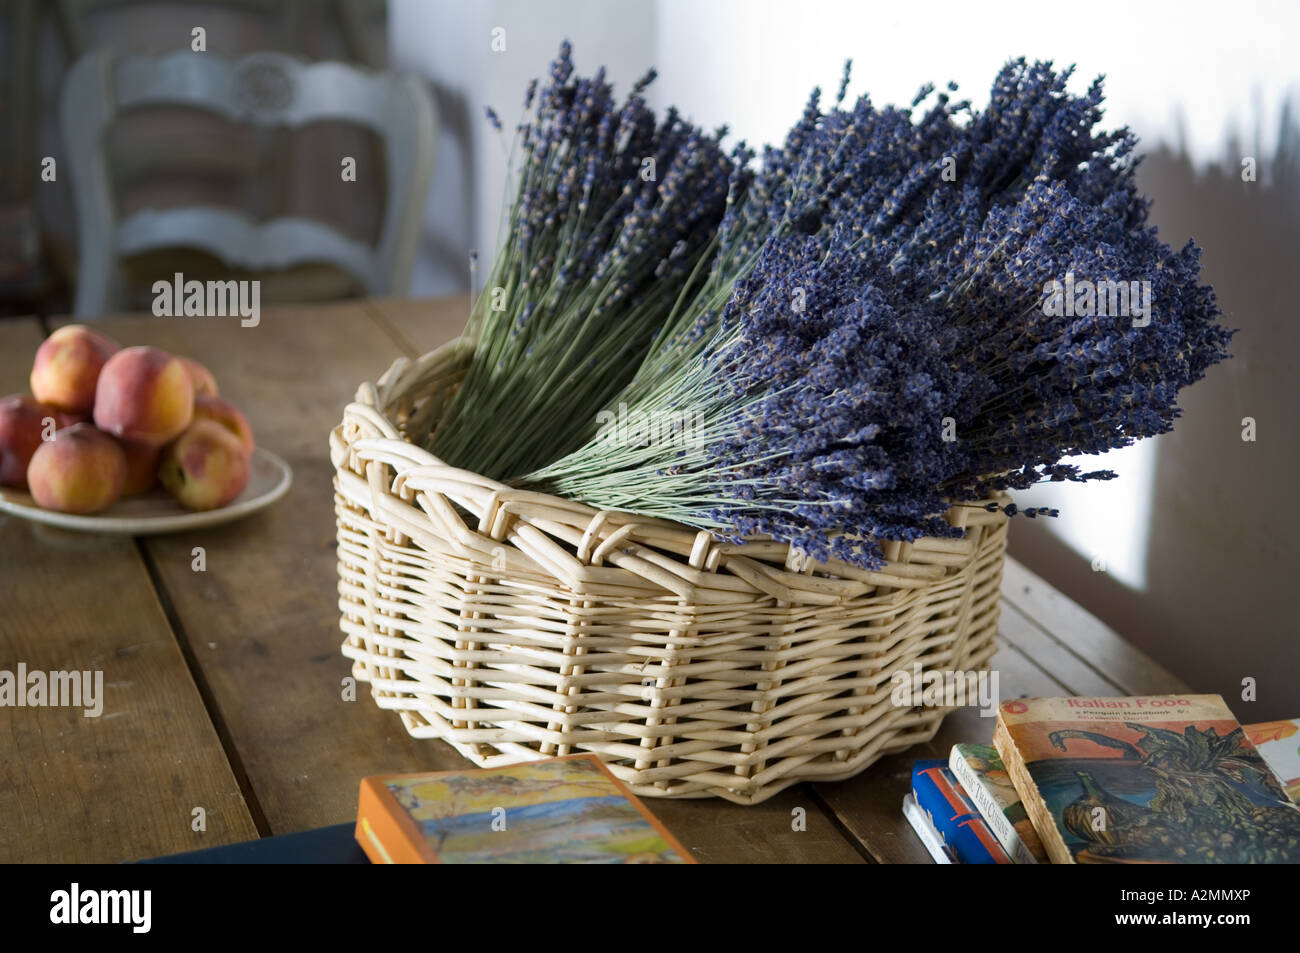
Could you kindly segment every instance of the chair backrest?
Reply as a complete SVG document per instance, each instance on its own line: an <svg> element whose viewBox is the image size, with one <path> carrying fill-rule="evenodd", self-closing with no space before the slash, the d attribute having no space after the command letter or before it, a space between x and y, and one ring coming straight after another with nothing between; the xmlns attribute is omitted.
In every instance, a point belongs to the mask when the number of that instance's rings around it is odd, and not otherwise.
<svg viewBox="0 0 1300 953"><path fill-rule="evenodd" d="M436 117L431 97L415 77L364 72L336 62L307 63L276 52L259 52L236 60L185 50L156 55L134 55L115 60L108 50L96 50L76 61L62 87L60 121L77 211L79 260L75 313L80 317L98 315L120 305L122 256L163 248L195 248L214 255L232 267L270 270L308 263L329 263L350 274L373 296L406 293L433 163ZM372 248L326 225L302 218L284 217L260 223L237 211L202 207L139 211L118 223L105 150L105 132L119 111L149 106L188 106L237 122L263 126L294 127L329 120L354 123L376 132L384 144L386 195L379 241Z"/></svg>

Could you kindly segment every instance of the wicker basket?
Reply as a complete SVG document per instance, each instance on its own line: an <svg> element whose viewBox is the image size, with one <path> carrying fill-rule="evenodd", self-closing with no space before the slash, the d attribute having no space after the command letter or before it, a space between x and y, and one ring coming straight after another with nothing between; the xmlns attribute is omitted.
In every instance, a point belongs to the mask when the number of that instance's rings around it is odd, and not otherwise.
<svg viewBox="0 0 1300 953"><path fill-rule="evenodd" d="M679 524L604 511L552 496L515 490L479 475L450 467L403 439L403 432L426 433L433 411L464 374L469 349L457 341L415 361L398 360L377 384L363 384L330 438L336 493L342 650L381 708L396 710L412 736L444 739L477 765L490 766L586 751L596 752L638 796L717 797L752 805L799 781L846 779L880 757L932 738L948 709L895 706L890 678L898 670L982 670L994 652L1007 517L975 507L953 507L948 520L969 530L964 538L887 544L887 567L871 573L841 564L802 565L787 545L768 542L730 545Z"/></svg>

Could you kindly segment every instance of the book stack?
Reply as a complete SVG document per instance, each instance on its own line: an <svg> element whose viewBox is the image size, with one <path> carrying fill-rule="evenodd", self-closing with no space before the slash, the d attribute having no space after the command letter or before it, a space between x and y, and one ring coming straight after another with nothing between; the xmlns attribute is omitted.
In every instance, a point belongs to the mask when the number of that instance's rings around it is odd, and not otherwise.
<svg viewBox="0 0 1300 953"><path fill-rule="evenodd" d="M1300 854L1300 719L1241 726L1218 695L1161 695L1117 698L1038 698L1002 703L991 744L955 744L947 760L916 761L903 813L937 863L1298 863Z"/></svg>

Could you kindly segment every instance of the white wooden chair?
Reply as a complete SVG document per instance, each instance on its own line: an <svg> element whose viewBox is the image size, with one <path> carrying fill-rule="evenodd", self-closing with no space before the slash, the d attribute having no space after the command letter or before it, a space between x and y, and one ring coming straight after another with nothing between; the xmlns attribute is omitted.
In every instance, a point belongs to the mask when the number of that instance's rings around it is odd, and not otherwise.
<svg viewBox="0 0 1300 953"><path fill-rule="evenodd" d="M427 92L415 77L364 72L337 62L305 63L284 54L263 51L236 60L185 50L156 55L134 55L114 60L110 52L97 49L80 58L70 70L62 90L60 122L77 212L79 255L75 315L89 317L121 308L123 288L122 258L161 249L189 248L209 253L231 268L266 271L308 264L330 264L348 274L372 296L404 294L407 290L432 170L436 123L435 107ZM292 216L259 222L238 211L211 207L145 209L117 221L103 134L121 110L154 106L186 106L214 113L233 122L289 127L327 120L355 123L376 132L384 144L386 196L378 243L370 247L322 223ZM338 175L343 156L328 158Z"/></svg>

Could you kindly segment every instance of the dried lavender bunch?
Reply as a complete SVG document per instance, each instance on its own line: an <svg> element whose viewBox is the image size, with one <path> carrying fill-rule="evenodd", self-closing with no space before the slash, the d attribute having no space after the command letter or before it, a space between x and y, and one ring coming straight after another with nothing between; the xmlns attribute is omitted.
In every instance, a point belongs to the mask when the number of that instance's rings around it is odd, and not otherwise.
<svg viewBox="0 0 1300 953"><path fill-rule="evenodd" d="M836 100L830 111L820 109L821 90L814 89L800 118L779 147L764 147L761 168L755 173L748 164L755 154L742 143L735 150L735 165L727 198L727 207L707 278L694 296L680 298L635 377L615 399L612 406L627 406L634 412L651 412L658 388L673 381L691 361L698 360L720 324L738 283L751 273L767 242L791 235L811 236L824 252L834 243L836 224L873 221L877 227L892 226L909 214L919 214L915 184L936 171L939 159L951 148L958 130L952 119L968 111L968 102L951 103L947 93L939 93L920 120L913 122L911 111L887 107L878 111L867 97L861 97L851 108L843 108L852 62L847 63ZM921 90L912 105L915 109L935 91L930 86ZM594 438L598 429L593 423L588 436Z"/></svg>
<svg viewBox="0 0 1300 953"><path fill-rule="evenodd" d="M620 446L604 436L520 482L604 506L675 519L733 539L761 534L792 543L814 557L874 568L883 560L878 540L956 534L940 517L950 505L1047 480L1108 479L1108 471L1081 472L1061 458L1106 450L1171 428L1177 393L1224 357L1230 334L1220 327L1212 290L1198 284L1199 262L1193 245L1175 254L1145 225L1147 205L1134 188L1134 139L1126 130L1099 134L1101 84L1076 98L1064 90L1070 72L1015 60L998 75L986 110L968 114L942 99L912 131L892 127L887 141L910 144L882 163L874 134L883 115L863 106L799 120L777 162L776 176L794 168L784 211L721 309L700 314L699 338L681 362L648 360L639 410L647 414L694 413L702 422L689 446L652 441ZM1117 314L1065 315L1044 301L1046 283L1075 274L1097 281L1147 282L1152 290L1148 324ZM861 177L817 174L825 169L875 169L864 187Z"/></svg>
<svg viewBox="0 0 1300 953"><path fill-rule="evenodd" d="M506 242L494 265L485 293L476 300L466 332L476 346L464 383L433 427L428 449L451 464L500 478L526 471L582 444L585 422L633 375L677 297L701 280L696 267L711 247L724 209L733 164L719 144L725 129L707 135L671 110L658 122L642 95L655 74L647 74L619 104L602 68L591 78L575 77L567 41L552 65L548 84L529 86L524 104L532 119L518 125L519 185L509 213Z"/></svg>

